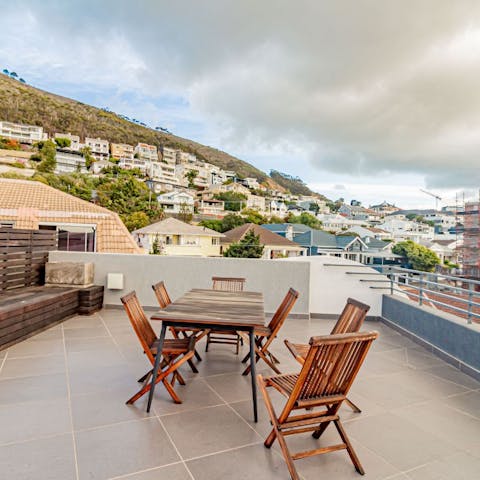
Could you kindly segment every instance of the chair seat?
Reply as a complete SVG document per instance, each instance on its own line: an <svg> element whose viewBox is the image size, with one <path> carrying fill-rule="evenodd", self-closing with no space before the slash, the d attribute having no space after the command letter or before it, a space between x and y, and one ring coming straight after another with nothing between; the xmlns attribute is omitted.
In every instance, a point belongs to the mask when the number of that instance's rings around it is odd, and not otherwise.
<svg viewBox="0 0 480 480"><path fill-rule="evenodd" d="M164 339L162 351L163 355L179 355L187 352L194 349L195 342L194 338L185 338L183 339ZM157 349L159 340L157 338L154 342L151 348L153 354L157 355Z"/></svg>
<svg viewBox="0 0 480 480"><path fill-rule="evenodd" d="M307 355L310 347L308 344L295 344L285 340L285 344L289 350L297 360L303 363L303 362Z"/></svg>
<svg viewBox="0 0 480 480"><path fill-rule="evenodd" d="M282 375L277 375L269 377L264 378L266 382L278 390L285 395L289 396L293 389L298 379L298 374L280 374Z"/></svg>
<svg viewBox="0 0 480 480"><path fill-rule="evenodd" d="M270 336L272 332L270 328L267 326L263 326L265 327L256 327L254 333L256 334L254 335L266 337Z"/></svg>

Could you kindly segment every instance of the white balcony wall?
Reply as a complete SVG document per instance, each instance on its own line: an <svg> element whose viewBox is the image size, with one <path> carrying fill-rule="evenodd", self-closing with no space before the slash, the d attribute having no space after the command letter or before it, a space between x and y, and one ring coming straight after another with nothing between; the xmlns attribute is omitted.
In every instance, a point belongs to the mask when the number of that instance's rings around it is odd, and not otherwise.
<svg viewBox="0 0 480 480"><path fill-rule="evenodd" d="M267 312L274 312L291 286L300 292L300 296L292 312L293 314L308 315L310 303L310 264L303 262L285 262L274 260L237 259L233 258L201 258L148 255L108 254L69 252L58 252L50 252L49 261L92 262L95 266L95 285L106 285L107 273L122 273L124 277L124 290L105 290L104 305L121 305L120 297L135 289L143 306L156 308L157 304L152 290L151 285L161 280L165 281L172 299L177 298L192 288L211 288L212 276L246 277L246 290L263 292L265 300L265 308Z"/></svg>

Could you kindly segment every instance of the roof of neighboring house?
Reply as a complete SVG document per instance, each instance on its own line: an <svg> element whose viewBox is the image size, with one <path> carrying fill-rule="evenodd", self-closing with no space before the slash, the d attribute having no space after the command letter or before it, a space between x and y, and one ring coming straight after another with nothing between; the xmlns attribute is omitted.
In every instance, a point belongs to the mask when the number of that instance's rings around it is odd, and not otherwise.
<svg viewBox="0 0 480 480"><path fill-rule="evenodd" d="M294 249L298 250L300 247L297 243L289 240L284 237L273 232L259 225L251 223L248 223L225 232L225 237L221 241L222 244L228 244L240 241L249 231L253 230L254 234L259 236L259 240L261 244L271 246Z"/></svg>
<svg viewBox="0 0 480 480"><path fill-rule="evenodd" d="M316 247L332 249L339 249L343 250L356 240L365 243L358 236L350 235L336 235L320 230L311 229L311 230L295 237L295 242L303 246Z"/></svg>
<svg viewBox="0 0 480 480"><path fill-rule="evenodd" d="M380 228L374 227L365 227L365 228L373 233L388 234L390 233Z"/></svg>
<svg viewBox="0 0 480 480"><path fill-rule="evenodd" d="M15 228L38 229L39 223L89 225L96 225L96 246L98 252L125 253L141 253L140 249L117 214L109 210L71 195L39 182L26 180L8 179L0 179L0 220L8 220L15 221Z"/></svg>
<svg viewBox="0 0 480 480"><path fill-rule="evenodd" d="M390 245L390 242L386 242L382 240L377 239L373 237L363 237L362 240L365 243L369 249L373 249L382 250L386 248Z"/></svg>
<svg viewBox="0 0 480 480"><path fill-rule="evenodd" d="M264 224L260 226L265 229L269 230L273 232L280 232L285 233L289 227L293 227L293 234L303 233L311 230L311 227L302 224L284 223L278 223L276 224Z"/></svg>
<svg viewBox="0 0 480 480"><path fill-rule="evenodd" d="M134 231L133 234L150 234L148 233L164 235L190 235L216 237L221 237L225 236L221 233L208 228L189 224L172 217L170 217L163 220Z"/></svg>

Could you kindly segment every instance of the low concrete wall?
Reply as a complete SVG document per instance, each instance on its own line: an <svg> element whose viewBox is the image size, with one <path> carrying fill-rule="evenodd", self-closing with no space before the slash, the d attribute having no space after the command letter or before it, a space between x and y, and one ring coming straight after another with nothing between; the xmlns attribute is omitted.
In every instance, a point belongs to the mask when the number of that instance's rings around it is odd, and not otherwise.
<svg viewBox="0 0 480 480"><path fill-rule="evenodd" d="M358 267L360 263L338 257L328 256L308 256L296 258L294 262L304 262L310 264L310 310L312 317L336 317L342 310L349 296L371 306L367 316L379 317L381 313L383 291L369 288L373 283L360 282L360 278L382 278L386 279L388 277L374 277L368 276L369 272L377 273L373 268ZM347 271L362 272L366 275L348 275ZM281 261L289 262L294 260L288 258ZM330 264L335 266L324 265Z"/></svg>
<svg viewBox="0 0 480 480"><path fill-rule="evenodd" d="M410 333L413 339L430 346L432 351L440 356L445 360L471 375L480 378L480 325L472 324L467 324L465 320L450 314L429 307L416 305L412 301L403 299L393 295L383 295L382 317L405 333Z"/></svg>
<svg viewBox="0 0 480 480"><path fill-rule="evenodd" d="M265 297L265 308L267 312L274 312L291 286L301 293L292 314L309 315L309 302L310 264L301 262L284 262L273 260L263 260L224 258L195 258L151 255L63 252L50 252L49 261L92 262L95 266L95 285L105 285L105 305L121 305L120 297L135 289L142 304L146 307L156 307L157 303L150 285L163 279L173 300L193 288L211 288L211 276L221 276L246 277L246 289L252 291L262 291ZM110 290L106 288L107 273L124 273L124 290Z"/></svg>

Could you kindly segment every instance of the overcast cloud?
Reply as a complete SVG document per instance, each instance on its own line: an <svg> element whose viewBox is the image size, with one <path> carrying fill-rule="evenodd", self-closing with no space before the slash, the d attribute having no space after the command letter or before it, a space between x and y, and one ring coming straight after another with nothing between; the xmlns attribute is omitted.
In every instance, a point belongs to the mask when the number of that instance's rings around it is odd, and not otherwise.
<svg viewBox="0 0 480 480"><path fill-rule="evenodd" d="M199 140L240 155L247 160L267 158L295 174L295 160L299 164L298 174L312 183L323 184L325 178L332 179L331 188L345 182L341 175L357 176L362 180L375 175L388 184L386 173L420 179L427 188L468 188L480 186L478 159L480 146L480 2L455 0L393 1L284 1L280 0L244 1L107 1L17 1L2 6L0 58L32 80L73 85L78 89L102 90L113 107L136 108L123 102L122 92L138 92L137 103L149 120L162 112L161 104L148 99L175 96L184 102L173 118L195 119Z"/></svg>

